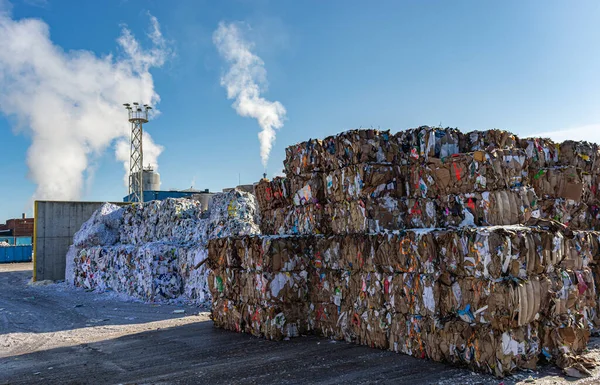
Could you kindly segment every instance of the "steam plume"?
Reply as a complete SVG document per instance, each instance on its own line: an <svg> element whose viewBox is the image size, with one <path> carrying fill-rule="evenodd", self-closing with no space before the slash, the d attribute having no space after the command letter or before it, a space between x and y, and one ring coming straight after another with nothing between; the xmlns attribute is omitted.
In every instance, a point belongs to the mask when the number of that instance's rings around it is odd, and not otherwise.
<svg viewBox="0 0 600 385"><path fill-rule="evenodd" d="M230 66L229 70L221 79L221 85L226 88L228 99L235 99L233 106L240 116L256 118L262 131L258 134L260 145L260 152L263 166L266 167L271 149L276 137L276 129L281 129L286 113L284 106L279 101L271 102L261 97L260 93L266 90L266 73L263 60L252 52L253 44L245 39L236 24L228 24L221 22L213 35L213 41L217 48L220 55Z"/></svg>
<svg viewBox="0 0 600 385"><path fill-rule="evenodd" d="M86 178L92 178L91 161L100 156L109 146L122 138L127 141L129 134L129 125L121 103L135 101L154 105L160 101L148 69L162 66L170 53L161 34L157 19L150 15L151 28L148 35L153 45L149 50L143 49L127 28L123 26L121 35L117 41L121 52L116 57L109 55L100 57L89 51L65 51L51 41L48 24L36 19L14 20L6 6L0 10L0 112L15 119L14 132L29 135L32 141L27 154L30 179L37 184L35 199L80 199ZM144 163L155 166L163 147L157 146L147 134L144 143ZM129 152L126 157L122 152L122 145L117 144L117 159L123 161L128 170Z"/></svg>

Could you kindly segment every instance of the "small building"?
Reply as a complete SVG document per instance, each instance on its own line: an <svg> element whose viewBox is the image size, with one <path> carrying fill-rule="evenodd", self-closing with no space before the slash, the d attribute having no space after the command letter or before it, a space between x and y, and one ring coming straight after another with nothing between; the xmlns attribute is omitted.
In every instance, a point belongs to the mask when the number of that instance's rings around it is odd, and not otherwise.
<svg viewBox="0 0 600 385"><path fill-rule="evenodd" d="M11 219L7 220L5 224L0 224L0 242L4 241L12 245L28 245L32 244L34 222L34 218L26 218L24 213L21 218Z"/></svg>

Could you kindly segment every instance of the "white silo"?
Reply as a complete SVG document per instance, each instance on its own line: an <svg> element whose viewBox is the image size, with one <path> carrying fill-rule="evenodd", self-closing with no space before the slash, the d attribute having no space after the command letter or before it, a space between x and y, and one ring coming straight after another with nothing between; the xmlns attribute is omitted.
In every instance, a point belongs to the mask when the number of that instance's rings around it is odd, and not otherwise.
<svg viewBox="0 0 600 385"><path fill-rule="evenodd" d="M160 191L160 174L150 167L146 167L143 171L142 178L142 191ZM134 184L134 191L138 191L137 188L137 183L138 177L133 178Z"/></svg>

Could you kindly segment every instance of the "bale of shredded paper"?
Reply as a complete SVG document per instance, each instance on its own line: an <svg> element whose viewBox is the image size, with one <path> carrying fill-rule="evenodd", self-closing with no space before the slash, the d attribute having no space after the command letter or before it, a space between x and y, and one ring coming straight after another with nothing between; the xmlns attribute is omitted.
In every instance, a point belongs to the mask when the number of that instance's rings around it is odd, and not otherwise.
<svg viewBox="0 0 600 385"><path fill-rule="evenodd" d="M104 203L101 207L94 212L91 216L74 235L73 244L79 248L103 245L107 246L116 244L119 240L119 229L122 223L124 209L110 203Z"/></svg>
<svg viewBox="0 0 600 385"><path fill-rule="evenodd" d="M67 255L66 280L71 285L99 291L109 290L146 301L184 300L206 305L211 299L207 281L209 270L203 262L207 259L207 242L211 239L226 236L259 234L258 219L259 213L256 198L251 194L237 190L225 193L216 194L207 212L203 213L199 202L186 199L168 199L164 201L153 201L121 208L107 203L97 210L76 235Z"/></svg>

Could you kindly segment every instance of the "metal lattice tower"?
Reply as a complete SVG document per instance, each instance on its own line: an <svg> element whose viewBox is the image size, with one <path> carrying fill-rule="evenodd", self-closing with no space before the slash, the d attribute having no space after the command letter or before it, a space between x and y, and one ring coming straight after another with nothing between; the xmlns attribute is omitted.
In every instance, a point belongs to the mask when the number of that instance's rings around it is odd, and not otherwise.
<svg viewBox="0 0 600 385"><path fill-rule="evenodd" d="M133 102L131 106L128 102L124 105L128 111L128 118L131 125L130 159L129 182L129 202L143 202L143 124L148 122L148 111L153 108L145 104L141 108L137 102Z"/></svg>

